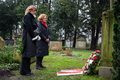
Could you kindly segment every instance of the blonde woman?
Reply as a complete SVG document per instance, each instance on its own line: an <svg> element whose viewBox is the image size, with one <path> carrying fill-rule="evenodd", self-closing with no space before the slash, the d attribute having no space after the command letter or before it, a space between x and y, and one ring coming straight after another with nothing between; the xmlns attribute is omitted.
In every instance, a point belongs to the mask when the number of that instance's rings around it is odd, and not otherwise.
<svg viewBox="0 0 120 80"><path fill-rule="evenodd" d="M35 15L37 11L37 8L33 5L31 5L26 9L25 14L25 15L22 21L23 21L23 28L24 26L23 35L23 45L22 58L20 70L20 74L23 75L32 75L33 73L31 71L30 66L30 62L31 58L36 56L36 42L31 40L35 37L35 35L34 31L37 27L37 23L35 19Z"/></svg>
<svg viewBox="0 0 120 80"><path fill-rule="evenodd" d="M41 14L38 18L38 23L37 21L38 27L38 31L39 29L40 34L39 34L41 38L41 40L37 40L37 53L36 58L37 56L36 61L36 69L41 69L46 68L46 67L42 65L42 63L43 57L49 55L48 47L48 43L50 39L49 31L48 27L46 23L47 19L47 15L45 14Z"/></svg>

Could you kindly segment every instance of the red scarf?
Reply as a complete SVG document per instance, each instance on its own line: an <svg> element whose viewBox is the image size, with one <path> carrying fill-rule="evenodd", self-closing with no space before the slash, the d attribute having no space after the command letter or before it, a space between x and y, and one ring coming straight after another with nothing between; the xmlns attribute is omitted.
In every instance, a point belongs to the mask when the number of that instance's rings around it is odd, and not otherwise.
<svg viewBox="0 0 120 80"><path fill-rule="evenodd" d="M47 24L45 22L41 21L45 26L47 28L48 28Z"/></svg>

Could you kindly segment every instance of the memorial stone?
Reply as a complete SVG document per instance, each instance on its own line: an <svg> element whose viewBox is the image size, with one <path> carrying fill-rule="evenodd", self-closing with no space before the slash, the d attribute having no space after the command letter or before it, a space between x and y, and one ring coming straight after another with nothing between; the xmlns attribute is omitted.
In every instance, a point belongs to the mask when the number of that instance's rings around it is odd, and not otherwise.
<svg viewBox="0 0 120 80"><path fill-rule="evenodd" d="M80 39L77 39L76 48L81 49L86 49L86 39L82 38L78 38Z"/></svg>
<svg viewBox="0 0 120 80"><path fill-rule="evenodd" d="M112 70L112 62L111 64L112 57L112 53L113 49L112 45L113 39L113 25L112 27L114 20L113 12L115 11L111 10L109 10L104 12L103 11L102 18L102 36L101 51L101 57L99 71L99 77L101 77L112 78L112 74L110 70L111 68Z"/></svg>
<svg viewBox="0 0 120 80"><path fill-rule="evenodd" d="M50 45L49 49L52 51L61 51L62 49L62 41L50 41L49 47Z"/></svg>

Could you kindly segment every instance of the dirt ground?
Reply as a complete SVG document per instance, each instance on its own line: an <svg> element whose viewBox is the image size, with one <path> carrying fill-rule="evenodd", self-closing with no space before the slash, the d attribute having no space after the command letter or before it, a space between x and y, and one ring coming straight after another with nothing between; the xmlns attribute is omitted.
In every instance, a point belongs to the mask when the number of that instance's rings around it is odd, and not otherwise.
<svg viewBox="0 0 120 80"><path fill-rule="evenodd" d="M12 71L13 70L18 70L20 68L15 68L11 70L7 69L0 69L0 80L5 78L8 77L8 78L12 76L16 76L15 75Z"/></svg>

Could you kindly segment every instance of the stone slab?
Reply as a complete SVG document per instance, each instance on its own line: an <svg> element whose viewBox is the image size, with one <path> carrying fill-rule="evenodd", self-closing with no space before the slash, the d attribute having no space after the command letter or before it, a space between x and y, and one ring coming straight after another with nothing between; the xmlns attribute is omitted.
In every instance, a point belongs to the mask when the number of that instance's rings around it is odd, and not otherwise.
<svg viewBox="0 0 120 80"><path fill-rule="evenodd" d="M103 66L99 67L99 77L112 78L112 72L109 70L114 68L110 67L101 67Z"/></svg>
<svg viewBox="0 0 120 80"><path fill-rule="evenodd" d="M50 41L50 46L49 44L50 47L48 48L52 51L61 51L62 49L62 42L60 41Z"/></svg>
<svg viewBox="0 0 120 80"><path fill-rule="evenodd" d="M77 41L76 48L82 49L86 49L86 42L84 41Z"/></svg>
<svg viewBox="0 0 120 80"><path fill-rule="evenodd" d="M10 45L14 45L14 40L9 39L11 40L7 39L9 40L5 40L5 44L6 46Z"/></svg>

